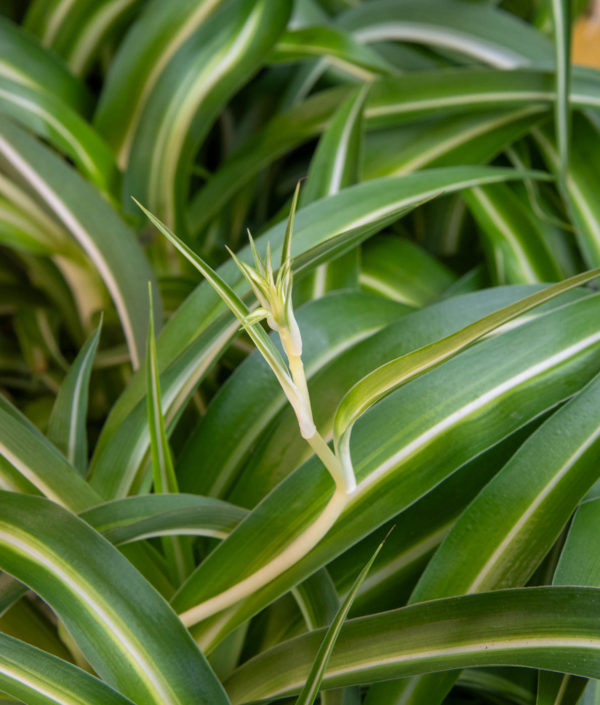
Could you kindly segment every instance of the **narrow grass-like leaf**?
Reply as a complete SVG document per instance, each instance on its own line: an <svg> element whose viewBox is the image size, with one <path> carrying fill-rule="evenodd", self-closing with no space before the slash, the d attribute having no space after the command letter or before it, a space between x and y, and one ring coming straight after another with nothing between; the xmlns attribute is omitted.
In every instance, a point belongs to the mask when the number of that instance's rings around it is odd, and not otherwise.
<svg viewBox="0 0 600 705"><path fill-rule="evenodd" d="M480 111L464 115L446 115L442 117L372 132L367 135L362 170L362 180L409 173L420 168L470 163L475 164L489 162L506 147L527 133L532 126L547 118L547 106L535 103L508 110L486 112Z"/></svg>
<svg viewBox="0 0 600 705"><path fill-rule="evenodd" d="M143 252L134 235L100 196L54 154L5 118L0 123L0 162L9 172L42 202L69 231L92 260L103 278L118 311L134 367L138 366L143 354L148 317L148 309L143 281L156 281Z"/></svg>
<svg viewBox="0 0 600 705"><path fill-rule="evenodd" d="M325 131L311 160L306 185L303 190L301 202L303 206L314 201L331 195L359 181L362 134L362 111L369 87L364 86L354 94L350 96L339 108ZM356 247L343 257L319 267L301 282L299 291L308 293L310 297L317 298L340 284L337 288L349 288L358 286L359 252Z"/></svg>
<svg viewBox="0 0 600 705"><path fill-rule="evenodd" d="M596 171L590 167L600 153L600 134L596 126L584 115L575 115L573 123L574 137L570 151L569 168L566 180L566 198L568 210L574 226L578 245L584 260L588 266L595 266L600 263L600 208L595 195L598 188L599 179ZM552 131L542 128L536 128L532 133L542 154L550 169L559 179L561 166L559 153L555 145Z"/></svg>
<svg viewBox="0 0 600 705"><path fill-rule="evenodd" d="M591 281L600 275L600 268L572 277L547 288L488 316L458 332L431 345L399 358L377 369L354 386L343 399L338 408L334 422L334 435L336 444L346 462L351 464L349 442L353 424L370 406L394 389L439 364L490 332L546 301L570 289Z"/></svg>
<svg viewBox="0 0 600 705"><path fill-rule="evenodd" d="M339 25L351 31L358 40L364 42L403 41L423 43L443 49L450 48L463 55L474 57L483 62L500 68L509 69L547 62L552 56L551 46L544 36L515 16L487 3L467 3L454 0L429 0L425 4L419 0L376 0L367 6L356 6L340 17Z"/></svg>
<svg viewBox="0 0 600 705"><path fill-rule="evenodd" d="M0 567L27 584L53 607L96 672L111 685L135 702L160 705L225 704L229 701L203 656L167 604L116 549L84 522L47 499L2 493L0 497L2 508L0 523ZM177 659L164 659L165 647L177 655Z"/></svg>
<svg viewBox="0 0 600 705"><path fill-rule="evenodd" d="M92 0L75 0L67 3L54 1L37 0L29 7L25 22L26 28L40 39L41 44L51 49L64 59L75 75L83 75L87 73L105 45L109 42L114 34L119 32L142 3L142 0L103 0L99 2Z"/></svg>
<svg viewBox="0 0 600 705"><path fill-rule="evenodd" d="M372 84L364 112L365 126L367 130L390 126L428 116L478 110L489 110L519 106L528 108L537 103L549 109L554 103L553 73L530 70L504 71L448 69L444 71L409 73L399 78L383 79ZM199 190L190 204L190 222L197 235L226 202L260 170L277 158L317 135L324 130L335 112L348 93L347 89L336 88L310 97L304 103L276 116L261 130L232 152L204 187ZM600 107L600 80L595 72L580 70L574 71L571 86L570 104L574 107Z"/></svg>
<svg viewBox="0 0 600 705"><path fill-rule="evenodd" d="M600 586L600 566L595 549L598 540L600 523L600 500L594 499L582 504L575 515L552 580L553 585L575 585L594 587ZM536 705L566 705L577 702L586 686L586 680L574 676L543 672L539 674L538 696Z"/></svg>
<svg viewBox="0 0 600 705"><path fill-rule="evenodd" d="M247 322L250 311L240 298L221 276L206 263L188 246L181 240L163 223L136 200L135 202L155 226L198 270L214 289L222 300L236 317L244 329L266 360L284 389L291 389L292 382L281 355L260 325L252 325Z"/></svg>
<svg viewBox="0 0 600 705"><path fill-rule="evenodd" d="M487 484L465 511L427 566L411 597L412 603L455 595L524 585L550 549L581 499L598 478L597 461L600 454L600 427L595 409L600 407L600 378L596 378L571 401L553 415L533 433L492 481ZM408 705L416 705L421 702L437 703L442 701L456 679L457 674L447 673L398 683L397 698L403 697ZM377 702L379 687L375 686L368 702Z"/></svg>
<svg viewBox="0 0 600 705"><path fill-rule="evenodd" d="M106 684L77 667L57 657L0 632L0 687L4 693L18 699L27 705L72 705L76 703L83 705L133 705L132 701L115 691Z"/></svg>
<svg viewBox="0 0 600 705"><path fill-rule="evenodd" d="M297 700L295 705L312 705L318 695L320 687L341 630L355 598L362 584L366 578L382 547L385 539L380 543L367 563L362 569L344 600L327 631L320 646L307 679Z"/></svg>
<svg viewBox="0 0 600 705"><path fill-rule="evenodd" d="M178 485L174 470L171 454L168 443L162 411L160 384L160 379L156 359L156 347L153 314L152 290L149 285L149 298L150 320L148 335L146 365L148 396L147 402L150 433L154 488L155 493L178 493Z"/></svg>
<svg viewBox="0 0 600 705"><path fill-rule="evenodd" d="M99 341L102 324L102 319L96 330L88 339L71 366L62 384L50 417L47 435L50 440L63 452L70 463L84 476L87 470L87 439L86 424L90 377L95 356Z"/></svg>
<svg viewBox="0 0 600 705"><path fill-rule="evenodd" d="M178 493L178 486L168 442L162 408L160 385L160 378L156 358L156 346L154 328L154 310L152 296L152 286L148 283L150 319L148 335L146 365L148 392L147 406L148 412L148 423L150 434L152 466L154 490L155 494L172 493ZM171 576L177 582L182 582L193 568L193 558L191 547L187 541L180 537L172 537L163 539L163 546L169 563Z"/></svg>
<svg viewBox="0 0 600 705"><path fill-rule="evenodd" d="M570 115L569 95L570 91L570 58L571 36L571 13L569 0L552 0L556 81L556 96L554 112L555 122L555 131L557 136L560 165L559 173L561 186L565 191L569 161Z"/></svg>
<svg viewBox="0 0 600 705"><path fill-rule="evenodd" d="M507 665L567 671L593 678L600 676L600 642L597 637L600 591L593 588L551 587L501 591L433 601L369 617L350 620L343 627L324 679L324 686L329 688L470 666ZM233 705L285 697L299 692L312 663L324 630L319 630L286 642L256 657L240 667L225 684Z"/></svg>

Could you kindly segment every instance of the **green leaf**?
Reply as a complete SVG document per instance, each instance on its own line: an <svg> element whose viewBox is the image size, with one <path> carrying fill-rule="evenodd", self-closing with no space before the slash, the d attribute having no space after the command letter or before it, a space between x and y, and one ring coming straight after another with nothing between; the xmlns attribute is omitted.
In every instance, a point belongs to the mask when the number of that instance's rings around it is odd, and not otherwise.
<svg viewBox="0 0 600 705"><path fill-rule="evenodd" d="M0 454L25 478L47 497L74 511L82 510L100 501L100 497L83 479L75 469L56 448L23 416L0 394L0 427L2 439L0 446Z"/></svg>
<svg viewBox="0 0 600 705"><path fill-rule="evenodd" d="M575 115L573 123L573 142L570 152L569 165L566 182L566 202L575 230L578 246L585 263L590 267L600 262L600 208L595 194L599 183L598 174L590 166L600 152L600 134L591 121L583 115ZM554 144L554 135L549 129L534 129L532 132L539 148L550 169L559 177L561 165L560 156Z"/></svg>
<svg viewBox="0 0 600 705"><path fill-rule="evenodd" d="M186 208L193 162L201 144L224 105L259 68L287 22L291 9L291 0L282 0L274 5L266 0L233 0L206 20L166 65L149 96L135 133L124 178L125 209L130 207L129 194L142 201L164 221L184 234L188 231Z"/></svg>
<svg viewBox="0 0 600 705"><path fill-rule="evenodd" d="M43 49L31 35L4 17L0 21L0 43L2 47L0 62L0 76L51 95L65 103L78 112L87 112L92 102L91 97L83 83L71 74L67 67L53 54Z"/></svg>
<svg viewBox="0 0 600 705"><path fill-rule="evenodd" d="M352 448L358 487L330 525L339 496L332 495L332 482L316 458L301 466L274 489L238 528L205 559L173 598L173 605L189 624L210 616L197 630L198 641L208 650L235 626L410 505L468 461L581 387L598 371L597 299L591 296L559 308L481 342L388 396L362 417L356 429ZM229 600L239 602L221 614L215 612L226 607ZM249 559L246 548L250 543L258 549ZM243 567L238 559L244 554Z"/></svg>
<svg viewBox="0 0 600 705"><path fill-rule="evenodd" d="M444 49L450 49L488 64L505 69L512 69L533 64L546 64L552 55L551 47L543 35L513 15L487 3L468 3L455 0L429 0L425 4L419 0L376 0L368 5L357 5L339 18L339 25L352 32L358 41L379 42L388 41L417 42Z"/></svg>
<svg viewBox="0 0 600 705"><path fill-rule="evenodd" d="M365 411L388 393L443 362L477 340L542 303L570 289L590 281L600 276L600 268L567 279L493 313L457 332L430 345L398 358L375 370L354 386L346 395L338 407L334 422L334 436L336 445L345 462L352 464L349 454L350 435L354 424Z"/></svg>
<svg viewBox="0 0 600 705"><path fill-rule="evenodd" d="M372 132L367 136L362 169L363 180L412 172L420 168L434 166L449 166L457 164L489 162L506 147L528 132L532 126L546 119L547 111L545 106L533 103L515 109L455 115L445 115L440 118L432 117L422 122L417 122Z"/></svg>
<svg viewBox="0 0 600 705"><path fill-rule="evenodd" d="M0 497L2 508L0 524L0 567L26 583L55 610L96 672L112 686L135 702L161 705L203 703L214 705L229 702L219 683L187 632L165 602L118 551L84 522L46 499L2 493ZM164 659L165 647L177 655L177 659Z"/></svg>
<svg viewBox="0 0 600 705"><path fill-rule="evenodd" d="M108 502L94 507L81 513L80 517L105 536L112 544L119 545L160 536L178 535L202 536L223 539L248 515L246 510L221 500L182 493L158 495L138 495Z"/></svg>
<svg viewBox="0 0 600 705"><path fill-rule="evenodd" d="M471 666L506 665L568 671L597 679L600 671L597 613L600 602L600 591L592 588L551 587L502 591L438 600L347 622L343 627L324 679L324 687L329 688ZM242 665L225 684L233 705L293 695L301 689L323 635L322 629L283 643Z"/></svg>
<svg viewBox="0 0 600 705"><path fill-rule="evenodd" d="M311 160L306 185L302 192L301 205L305 205L338 192L342 189L359 181L359 171L362 135L362 111L369 87L364 86L352 95L340 106L323 135ZM344 256L330 263L321 265L310 275L301 280L298 291L301 297L316 298L335 288L357 288L360 251L356 248Z"/></svg>
<svg viewBox="0 0 600 705"><path fill-rule="evenodd" d="M70 106L48 91L46 85L43 89L36 86L32 86L4 78L0 76L0 110L12 117L39 136L48 140L71 158L86 177L100 188L102 193L110 199L119 180L119 176L113 156L105 143L81 116Z"/></svg>
<svg viewBox="0 0 600 705"><path fill-rule="evenodd" d="M577 511L569 532L553 577L553 585L565 585L576 584L581 586L596 587L600 586L600 567L595 550L600 522L600 501L596 499L583 503ZM585 687L587 681L573 676L544 672L540 672L538 690L537 705L565 705L577 702Z"/></svg>
<svg viewBox="0 0 600 705"><path fill-rule="evenodd" d="M393 68L373 50L357 41L351 34L341 29L325 26L311 26L285 32L280 38L269 58L271 62L286 62L299 60L312 57L327 57L337 67L347 71L361 79L370 79L378 75L388 75L395 72Z"/></svg>
<svg viewBox="0 0 600 705"><path fill-rule="evenodd" d="M162 409L160 385L160 378L156 358L156 346L154 328L154 314L151 283L148 284L149 298L150 321L148 334L146 366L148 391L147 395L148 423L150 434L154 492L158 494L169 493L178 493L178 484L174 469L166 432ZM163 539L163 545L170 569L170 573L175 582L181 582L191 571L194 565L191 547L188 542L180 537L173 537Z"/></svg>
<svg viewBox="0 0 600 705"><path fill-rule="evenodd" d="M420 308L434 302L455 280L455 275L436 259L408 239L387 234L370 239L362 248L360 282L363 289L411 306Z"/></svg>
<svg viewBox="0 0 600 705"><path fill-rule="evenodd" d="M141 4L141 0L75 0L66 6L58 0L37 0L30 5L25 21L25 27L39 38L42 45L50 48L62 57L76 75L84 75L88 73L94 61L109 42L126 24Z"/></svg>
<svg viewBox="0 0 600 705"><path fill-rule="evenodd" d="M22 701L28 705L50 705L56 703L60 705L71 705L75 702L85 705L133 705L130 700L117 692L101 681L69 663L5 634L0 633L0 687L3 692Z"/></svg>
<svg viewBox="0 0 600 705"><path fill-rule="evenodd" d="M419 578L432 556L449 533L464 510L478 494L494 477L540 423L537 418L523 428L512 434L497 445L471 460L411 506L392 519L389 523L361 541L330 564L328 568L335 582L337 590L343 593L348 589L357 572L357 567L368 557L380 538L392 524L396 527L384 546L376 565L363 585L352 612L355 616L385 611L406 604Z"/></svg>
<svg viewBox="0 0 600 705"><path fill-rule="evenodd" d="M571 120L569 100L570 88L570 75L571 21L569 0L552 0L556 80L556 96L554 112L555 130L557 136L560 167L560 179L562 187L565 190L568 171L569 159L570 124Z"/></svg>
<svg viewBox="0 0 600 705"><path fill-rule="evenodd" d="M357 182L360 152L362 125L362 109L368 94L368 87L364 86L347 98L339 107L323 135L311 160L306 183L301 193L300 204L304 206L326 196L337 193L344 188Z"/></svg>
<svg viewBox="0 0 600 705"><path fill-rule="evenodd" d="M600 378L596 378L571 401L554 414L532 434L500 472L482 490L461 516L426 568L410 599L413 603L455 595L524 585L555 542L579 502L598 477L597 462L600 434L596 411L600 403ZM397 698L402 694L407 703L441 702L457 677L449 673L398 683ZM377 686L371 697L377 702Z"/></svg>
<svg viewBox="0 0 600 705"><path fill-rule="evenodd" d="M478 68L474 70L453 69L404 75L400 78L383 79L372 84L364 112L365 128L370 130L393 126L408 121L441 114L450 114L515 107L531 109L533 105L545 106L548 111L553 104L555 95L552 74L535 70L493 71ZM325 129L341 102L347 95L347 90L336 88L310 97L302 104L274 117L268 124L231 153L204 187L200 189L191 202L189 219L195 234L199 233L242 186L250 181L257 172L279 157L317 135ZM571 106L576 107L600 107L600 80L596 72L580 69L574 71L571 87Z"/></svg>
<svg viewBox="0 0 600 705"><path fill-rule="evenodd" d="M0 163L18 183L22 184L26 191L36 197L71 234L91 259L104 281L113 299L120 318L134 368L138 367L144 351L148 317L148 306L145 294L145 281L156 281L143 252L134 235L103 199L71 169L49 150L6 119L0 119Z"/></svg>
<svg viewBox="0 0 600 705"><path fill-rule="evenodd" d="M499 283L521 283L548 282L560 280L563 275L545 233L531 211L511 189L503 184L498 184L493 186L475 188L464 192L465 199L482 232L485 249L489 254L490 268L493 280Z"/></svg>
<svg viewBox="0 0 600 705"><path fill-rule="evenodd" d="M152 289L149 284L149 307L150 313L146 360L148 425L150 432L154 491L158 494L165 493L178 493L178 485L174 470L170 449L168 443L162 409L160 385L160 378L157 365L153 310Z"/></svg>
<svg viewBox="0 0 600 705"><path fill-rule="evenodd" d="M181 0L164 3L155 1L147 6L121 44L108 74L94 120L97 130L105 137L117 156L117 162L122 169L126 166L134 136L150 96L154 93L157 82L181 47L201 28L206 19L222 4L224 0L201 0L192 4ZM41 7L45 4L43 0L37 4Z"/></svg>
<svg viewBox="0 0 600 705"><path fill-rule="evenodd" d="M297 700L295 705L312 705L318 695L323 678L331 658L337 640L358 591L366 578L386 539L384 538L374 552L370 559L360 572L338 611L327 631L320 646L308 677Z"/></svg>
<svg viewBox="0 0 600 705"><path fill-rule="evenodd" d="M67 459L82 475L86 474L88 460L86 422L88 402L89 385L95 354L98 346L102 324L102 318L97 329L88 339L78 354L66 375L56 399L50 419L47 434L50 441L55 444L58 449L62 451Z"/></svg>

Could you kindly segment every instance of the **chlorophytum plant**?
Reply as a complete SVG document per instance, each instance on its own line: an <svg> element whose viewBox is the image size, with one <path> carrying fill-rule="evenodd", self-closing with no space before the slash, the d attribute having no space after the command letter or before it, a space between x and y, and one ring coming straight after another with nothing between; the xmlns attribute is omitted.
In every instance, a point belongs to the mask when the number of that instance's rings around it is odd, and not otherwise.
<svg viewBox="0 0 600 705"><path fill-rule="evenodd" d="M0 9L0 702L8 705L241 705L260 702L335 705L591 705L600 703L600 293L600 74L597 65L579 65L581 28L596 23L593 3L536 0L4 0Z"/></svg>

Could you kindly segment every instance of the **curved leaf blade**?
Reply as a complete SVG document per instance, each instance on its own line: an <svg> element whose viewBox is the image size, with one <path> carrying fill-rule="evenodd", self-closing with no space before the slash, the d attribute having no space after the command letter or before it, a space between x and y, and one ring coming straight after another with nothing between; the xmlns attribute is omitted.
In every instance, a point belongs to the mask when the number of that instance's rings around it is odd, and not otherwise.
<svg viewBox="0 0 600 705"><path fill-rule="evenodd" d="M89 389L89 385L94 359L99 342L102 325L102 319L96 330L88 339L78 354L66 375L56 399L49 422L47 434L50 441L63 452L68 461L84 476L87 470L87 442L86 423Z"/></svg>
<svg viewBox="0 0 600 705"><path fill-rule="evenodd" d="M144 351L148 318L145 282L150 281L156 286L154 275L134 235L106 202L86 183L54 154L5 118L0 120L0 162L17 181L21 183L40 200L67 229L91 259L101 275L115 303L122 325L134 368L138 367Z"/></svg>
<svg viewBox="0 0 600 705"><path fill-rule="evenodd" d="M215 676L187 632L164 601L119 552L84 522L46 499L1 493L0 546L0 567L27 584L54 608L86 657L100 676L134 702L153 703L157 705L227 704L228 700ZM164 659L164 644L177 653L177 659Z"/></svg>
<svg viewBox="0 0 600 705"><path fill-rule="evenodd" d="M0 633L0 687L4 693L29 705L72 705L77 702L83 705L133 705L130 700L117 692L101 681L69 663L16 639Z"/></svg>
<svg viewBox="0 0 600 705"><path fill-rule="evenodd" d="M165 222L185 234L188 230L186 205L193 161L202 142L225 103L258 69L284 27L291 10L291 0L282 0L274 5L266 0L233 0L209 18L172 59L158 80L148 100L135 133L124 179L125 208L130 208L129 194L142 201Z"/></svg>
<svg viewBox="0 0 600 705"><path fill-rule="evenodd" d="M351 620L344 625L324 679L324 687L335 687L471 666L507 665L567 671L593 678L600 676L600 648L598 614L600 591L592 588L551 587L498 591L428 602L374 616ZM286 642L262 654L240 667L225 684L233 705L293 695L300 690L323 635L323 629Z"/></svg>
<svg viewBox="0 0 600 705"><path fill-rule="evenodd" d="M24 477L46 496L74 511L82 510L99 502L100 497L84 480L60 452L14 407L0 394L0 428L2 432L2 441L0 445L0 454Z"/></svg>

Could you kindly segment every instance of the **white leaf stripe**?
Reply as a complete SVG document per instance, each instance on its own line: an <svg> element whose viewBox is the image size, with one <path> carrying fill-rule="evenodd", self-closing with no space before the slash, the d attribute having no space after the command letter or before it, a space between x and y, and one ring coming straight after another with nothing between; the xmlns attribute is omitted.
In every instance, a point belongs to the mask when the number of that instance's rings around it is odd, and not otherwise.
<svg viewBox="0 0 600 705"><path fill-rule="evenodd" d="M86 378L86 371L91 368L92 361L95 356L101 328L99 326L84 356L80 362L80 373L77 375L73 392L69 419L67 447L67 458L71 464L75 465L76 461L76 451L78 436L81 433L85 434L85 427L79 429L80 421L85 420L86 410L82 408L82 395L85 393L84 382Z"/></svg>
<svg viewBox="0 0 600 705"><path fill-rule="evenodd" d="M133 705L131 701L100 680L68 662L6 634L0 634L0 686L4 694L29 702L29 696L47 698L51 702L61 705Z"/></svg>
<svg viewBox="0 0 600 705"><path fill-rule="evenodd" d="M44 108L42 104L36 102L32 99L0 87L0 98L19 106L26 110L48 124L53 129L70 145L80 161L83 168L91 175L98 179L102 178L97 165L89 153L88 153L76 134L69 131L64 122ZM80 128L85 129L84 121L81 121Z"/></svg>
<svg viewBox="0 0 600 705"><path fill-rule="evenodd" d="M81 604L106 634L106 640L120 651L123 661L129 663L139 679L145 686L156 705L178 705L179 700L169 684L160 674L144 645L137 638L134 631L130 630L114 612L101 595L80 575L75 574L65 562L46 545L40 544L31 536L0 520L0 543L21 556L24 561L33 561L48 571L58 580L77 602Z"/></svg>
<svg viewBox="0 0 600 705"><path fill-rule="evenodd" d="M506 380L460 408L433 426L395 453L358 483L355 491L348 495L335 493L323 511L313 523L266 563L258 568L247 577L219 593L180 613L180 617L186 626L192 625L229 606L242 599L282 574L307 554L330 529L342 513L347 515L353 511L353 505L364 500L367 493L383 482L390 473L396 471L401 463L422 450L441 434L514 389L555 367L600 342L600 331L565 348Z"/></svg>

